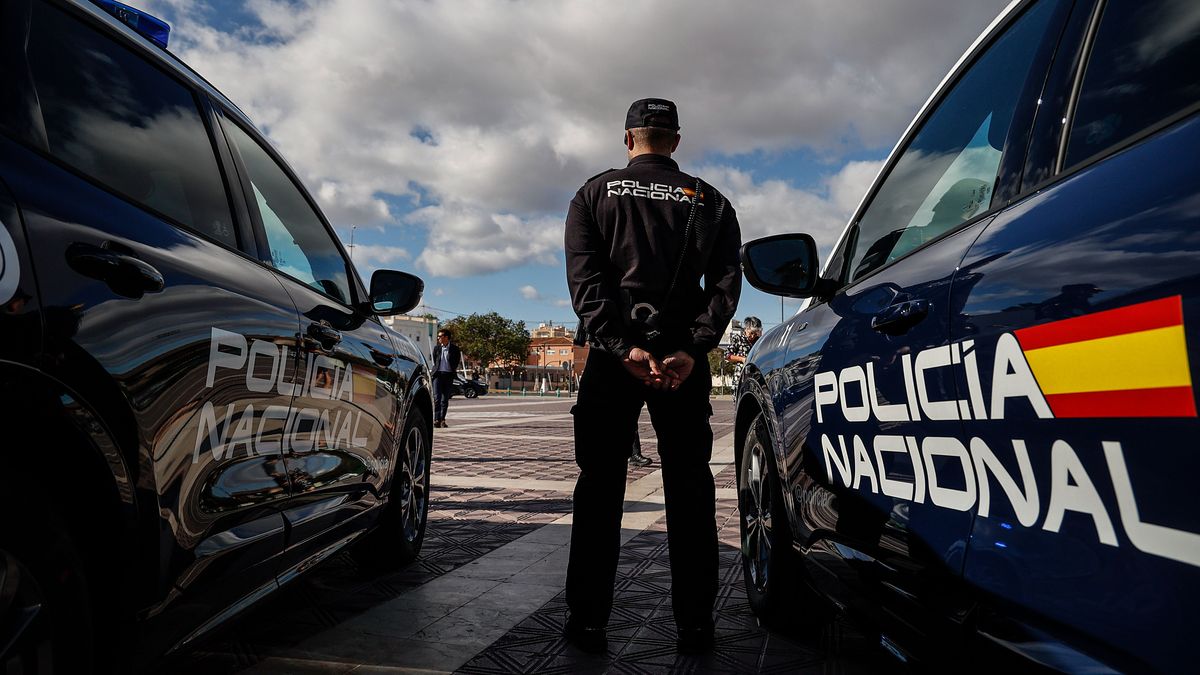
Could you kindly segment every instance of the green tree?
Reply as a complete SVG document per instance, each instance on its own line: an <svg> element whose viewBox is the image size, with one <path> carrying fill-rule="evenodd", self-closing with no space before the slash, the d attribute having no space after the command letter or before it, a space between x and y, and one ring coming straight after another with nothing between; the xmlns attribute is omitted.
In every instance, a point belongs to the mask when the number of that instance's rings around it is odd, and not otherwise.
<svg viewBox="0 0 1200 675"><path fill-rule="evenodd" d="M722 374L728 374L730 368L730 364L724 362L724 351L719 348L713 348L707 355L710 372L714 380L714 391L717 393L726 393L720 378Z"/></svg>
<svg viewBox="0 0 1200 675"><path fill-rule="evenodd" d="M476 363L486 371L493 365L501 367L513 367L524 363L530 344L530 336L523 321L514 321L504 318L494 311L486 314L473 314L463 317L458 317L442 324L441 328L449 329L453 335L453 341L458 344L465 357Z"/></svg>

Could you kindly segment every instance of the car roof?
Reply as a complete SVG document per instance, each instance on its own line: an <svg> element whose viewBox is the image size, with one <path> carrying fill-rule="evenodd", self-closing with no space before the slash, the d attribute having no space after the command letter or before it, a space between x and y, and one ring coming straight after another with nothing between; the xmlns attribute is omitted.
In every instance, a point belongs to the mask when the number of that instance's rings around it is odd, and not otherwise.
<svg viewBox="0 0 1200 675"><path fill-rule="evenodd" d="M194 87L203 91L230 111L246 125L257 129L251 119L234 103L201 75L175 54L154 44L100 7L87 0L62 0L107 26L112 31L118 34L127 46L134 49L142 56L169 70L190 83Z"/></svg>

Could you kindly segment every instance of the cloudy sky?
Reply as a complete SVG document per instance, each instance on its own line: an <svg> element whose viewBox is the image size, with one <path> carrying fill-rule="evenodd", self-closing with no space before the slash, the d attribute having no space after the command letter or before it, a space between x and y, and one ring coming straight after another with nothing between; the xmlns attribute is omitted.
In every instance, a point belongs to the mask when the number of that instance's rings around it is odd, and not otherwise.
<svg viewBox="0 0 1200 675"><path fill-rule="evenodd" d="M353 234L355 263L365 278L378 266L414 271L426 279L426 304L441 317L494 310L528 323L576 321L567 301L561 236L567 204L577 188L595 173L627 162L621 140L625 110L635 98L669 97L679 105L683 140L675 159L722 190L737 208L744 239L788 231L810 232L826 254L898 136L956 59L1007 2L1003 0L806 0L738 2L659 1L397 0L148 0L136 3L172 23L172 49L236 102L270 138L305 181L347 245ZM746 287L737 315L757 314L768 324L779 322L780 301Z"/></svg>

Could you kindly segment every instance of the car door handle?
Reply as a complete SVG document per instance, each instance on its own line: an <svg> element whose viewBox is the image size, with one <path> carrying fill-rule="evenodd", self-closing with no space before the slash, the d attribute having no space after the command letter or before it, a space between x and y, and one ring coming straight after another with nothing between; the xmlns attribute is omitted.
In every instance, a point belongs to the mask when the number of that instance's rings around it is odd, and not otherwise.
<svg viewBox="0 0 1200 675"><path fill-rule="evenodd" d="M103 246L76 242L67 247L66 258L70 267L84 276L106 282L113 291L120 295L136 299L148 292L161 292L165 285L165 280L162 274L150 264L135 257L132 253L119 250L115 244L107 243Z"/></svg>
<svg viewBox="0 0 1200 675"><path fill-rule="evenodd" d="M871 325L874 330L889 335L900 335L905 333L927 316L930 310L930 305L927 300L920 299L894 304L872 318Z"/></svg>
<svg viewBox="0 0 1200 675"><path fill-rule="evenodd" d="M320 344L323 349L330 350L341 341L342 337L341 333L325 322L314 322L309 324L307 331L307 336Z"/></svg>

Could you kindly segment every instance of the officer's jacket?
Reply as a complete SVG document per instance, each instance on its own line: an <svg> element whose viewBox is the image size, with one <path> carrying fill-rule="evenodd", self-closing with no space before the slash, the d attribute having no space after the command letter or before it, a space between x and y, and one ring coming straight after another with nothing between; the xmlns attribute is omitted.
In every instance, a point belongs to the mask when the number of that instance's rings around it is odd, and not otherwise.
<svg viewBox="0 0 1200 675"><path fill-rule="evenodd" d="M700 359L716 345L736 310L741 281L739 261L740 231L733 207L712 186L702 182L688 251L669 302L663 304L679 261L697 179L680 171L676 162L663 155L647 154L634 157L624 169L607 171L589 180L574 196L567 215L565 238L567 278L573 306L592 346L623 356L630 348L641 347L656 352L682 349ZM657 344L650 344L640 320L658 311L668 324Z"/></svg>

